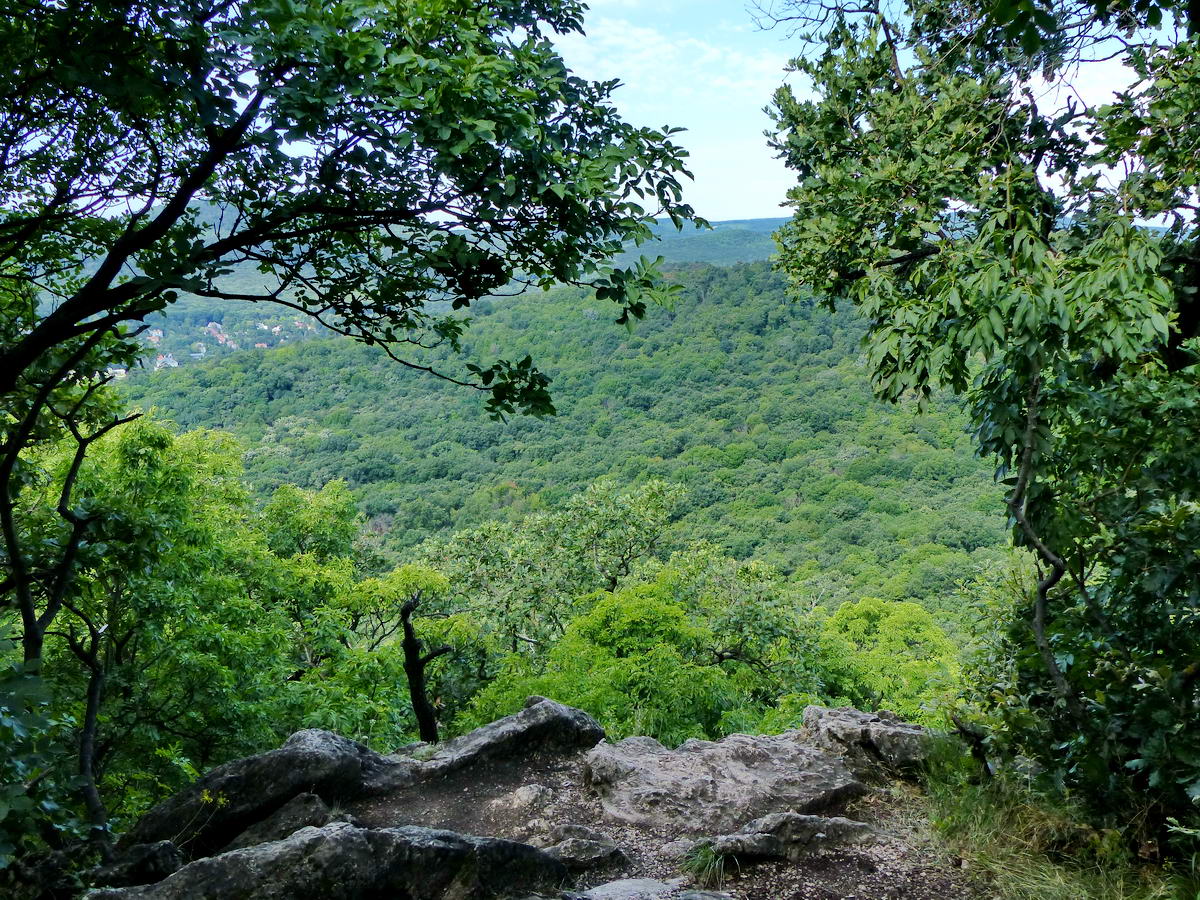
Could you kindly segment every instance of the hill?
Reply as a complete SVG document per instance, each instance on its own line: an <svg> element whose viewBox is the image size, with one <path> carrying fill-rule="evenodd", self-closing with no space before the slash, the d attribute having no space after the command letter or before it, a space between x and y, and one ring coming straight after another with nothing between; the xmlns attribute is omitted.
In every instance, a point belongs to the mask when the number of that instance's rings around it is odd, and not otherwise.
<svg viewBox="0 0 1200 900"><path fill-rule="evenodd" d="M551 376L558 417L487 422L475 393L403 369L371 348L329 337L262 352L242 352L168 371L132 374L123 387L132 402L157 408L184 428L208 427L231 430L245 443L249 476L263 494L286 481L312 487L344 478L383 544L396 554L433 535L554 505L606 474L630 483L657 476L683 484L689 495L669 539L676 544L710 540L737 557L766 560L810 585L815 596L828 603L869 595L917 601L944 612L954 587L1007 541L999 494L987 464L973 457L959 410L947 400L936 401L925 415L873 400L858 349L863 326L848 314L832 315L812 304L788 302L780 278L765 263L678 266L670 273L685 289L674 309L655 308L631 333L612 325L613 308L575 288L481 304L466 339L467 358L532 355ZM434 354L424 361L452 368Z"/></svg>
<svg viewBox="0 0 1200 900"><path fill-rule="evenodd" d="M219 358L243 349L269 349L322 336L323 329L305 316L287 308L266 304L232 303L185 294L163 317L152 321L146 337L150 367L173 368ZM622 265L629 265L642 256L663 258L667 264L702 262L719 265L768 259L775 251L772 233L786 220L772 218L712 223L712 228L677 230L665 219L654 228L657 240L629 250L616 261ZM252 294L263 278L251 264L242 264L226 279L229 285ZM217 212L201 203L202 221L214 220Z"/></svg>

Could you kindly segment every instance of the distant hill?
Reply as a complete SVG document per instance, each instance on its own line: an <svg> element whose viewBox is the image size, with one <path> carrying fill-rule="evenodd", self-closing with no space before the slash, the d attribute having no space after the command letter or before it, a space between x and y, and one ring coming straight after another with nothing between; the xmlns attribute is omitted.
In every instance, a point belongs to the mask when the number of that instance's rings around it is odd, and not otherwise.
<svg viewBox="0 0 1200 900"><path fill-rule="evenodd" d="M304 341L318 335L318 326L301 314L275 305L223 301L184 295L161 319L152 320L147 339L149 354L148 365L185 367L247 349L269 349ZM712 229L698 229L689 225L679 232L665 219L654 228L659 239L630 250L617 259L619 264L628 265L640 256L663 257L667 265L699 262L720 265L769 259L775 250L772 235L787 219L775 218L714 222ZM248 264L230 276L239 287L251 293L262 277ZM215 219L216 212L209 208L202 209L208 220Z"/></svg>
<svg viewBox="0 0 1200 900"><path fill-rule="evenodd" d="M867 595L919 601L938 610L948 605L954 586L1007 541L1000 494L986 463L973 457L960 410L944 399L924 415L873 400L859 349L863 326L849 314L832 315L813 304L788 302L781 278L763 262L722 267L679 263L671 275L685 288L673 310L654 308L631 333L613 324L614 307L572 287L480 305L466 341L467 359L519 358L529 352L551 376L559 416L545 420L517 417L506 423L485 420L479 394L403 369L375 350L344 339L322 338L267 351L241 352L168 371L133 374L123 387L134 404L156 407L184 427L228 428L246 443L249 475L262 493L285 481L314 487L334 478L346 479L383 542L397 554L427 536L552 505L605 474L629 483L660 476L687 486L689 499L669 542L714 541L738 557L768 560L812 585L814 595L828 602ZM423 360L459 372L462 362L434 356ZM746 228L726 230L741 236L767 233Z"/></svg>
<svg viewBox="0 0 1200 900"><path fill-rule="evenodd" d="M655 230L660 240L642 246L626 255L626 259L644 255L651 258L662 255L667 263L681 263L698 262L719 265L765 260L773 256L776 250L772 234L786 222L787 218L768 218L764 219L736 220L712 223L712 229L697 229L689 225L679 232L667 221L661 221Z"/></svg>

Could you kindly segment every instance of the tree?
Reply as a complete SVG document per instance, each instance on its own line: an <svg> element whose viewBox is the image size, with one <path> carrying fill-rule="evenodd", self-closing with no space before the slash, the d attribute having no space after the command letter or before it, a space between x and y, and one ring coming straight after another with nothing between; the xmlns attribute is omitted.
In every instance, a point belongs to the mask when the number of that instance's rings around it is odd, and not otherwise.
<svg viewBox="0 0 1200 900"><path fill-rule="evenodd" d="M1200 320L1200 236L1194 223L1200 175L1191 123L1200 104L1200 8L1144 3L1114 11L1084 3L1055 3L1044 17L1040 5L905 4L897 17L875 3L849 5L786 3L777 15L808 31L814 53L793 62L813 83L815 98L801 101L786 87L776 93L776 148L800 177L788 198L797 213L778 235L782 266L796 285L817 289L828 304L847 299L866 315L868 357L876 389L886 399L927 398L941 386L968 396L979 450L997 456L1015 540L1038 555L1038 584L1018 605L1013 635L1019 691L1038 732L1026 745L1062 783L1087 789L1101 812L1133 800L1148 808L1147 823L1161 823L1164 810L1188 811L1200 793L1200 759L1193 721L1200 705L1195 628L1185 628L1200 591L1196 453L1185 435L1199 427L1197 337ZM1088 109L1068 91L1060 108L1049 109L1030 84L1034 73L1067 80L1093 57L1114 54L1130 65L1132 83L1108 105ZM1164 11L1176 30L1154 28ZM1137 224L1152 219L1167 223L1157 230Z"/></svg>
<svg viewBox="0 0 1200 900"><path fill-rule="evenodd" d="M125 808L145 789L136 785L154 754L173 741L181 757L200 767L273 736L272 704L286 676L287 620L277 609L261 606L248 598L243 574L246 560L262 547L247 531L248 498L237 480L240 470L233 442L224 436L197 432L176 439L164 425L143 420L106 438L79 470L80 491L105 513L92 530L75 578L63 601L64 613L47 633L52 641L43 670L60 708L74 712L79 723L76 752L84 802L92 828L104 830L112 801ZM50 465L69 466L75 456L69 449Z"/></svg>
<svg viewBox="0 0 1200 900"><path fill-rule="evenodd" d="M430 604L437 604L449 591L449 584L446 578L433 570L418 566L405 565L380 578L368 579L354 591L359 599L354 608L353 629L365 637L368 649L374 651L400 631L400 643L411 703L420 739L428 743L437 743L439 739L437 715L429 696L427 669L432 662L455 651L452 645L444 644L426 649L426 643L417 634L414 618L419 609L427 615L447 615L442 611L428 608Z"/></svg>
<svg viewBox="0 0 1200 900"><path fill-rule="evenodd" d="M4 514L5 588L22 608L27 656L38 658L42 631L57 612L56 586L38 600L40 563L9 520L22 487L20 458L52 428L68 427L83 453L93 438L123 421L114 409L90 413L89 427L54 423L87 412L109 367L128 363L137 351L130 328L188 293L224 301L269 302L313 316L331 330L377 345L404 365L432 372L419 354L439 344L457 351L466 322L458 311L485 296L563 282L587 283L620 307L620 321L642 315L655 273L644 261L624 270L605 266L629 241L642 242L657 213L680 223L693 215L679 194L684 155L667 130L636 128L620 120L610 100L617 82L588 82L571 75L551 44L550 35L581 30L582 5L572 0L405 0L302 0L91 2L69 6L6 0L0 9L0 299L4 309L0 370L4 433L0 442L0 505ZM451 380L486 391L489 412L552 413L546 378L528 358L472 367ZM61 555L55 585L70 579L72 553L92 521L82 514L71 520L79 534ZM62 515L73 516L68 478Z"/></svg>
<svg viewBox="0 0 1200 900"><path fill-rule="evenodd" d="M34 285L54 299L53 308L2 350L0 393L11 392L44 354L64 341L146 318L187 292L206 297L274 302L314 315L330 327L385 346L457 340L463 322L428 309L427 300L445 297L457 309L506 287L588 279L628 241L647 238L649 215L661 212L680 222L692 213L679 199L683 152L662 132L622 123L609 99L617 82L589 83L569 73L547 35L581 30L582 6L570 0L411 2L261 2L89 3L70 9L13 1L4 9L0 203L0 256L5 284ZM495 410L547 409L542 377L519 362L476 373ZM609 270L600 287L630 315L640 315L647 271ZM234 277L241 266L271 275L270 287L243 295Z"/></svg>
<svg viewBox="0 0 1200 900"><path fill-rule="evenodd" d="M854 705L863 709L888 709L911 721L933 722L941 718L932 709L934 702L953 692L958 672L957 650L930 613L915 603L865 598L859 601L844 603L824 622L820 642L821 665L826 675L824 688L833 695L847 698Z"/></svg>
<svg viewBox="0 0 1200 900"><path fill-rule="evenodd" d="M20 619L24 665L35 675L48 629L61 609L87 543L88 533L104 514L78 495L77 480L89 448L114 428L138 416L122 416L111 393L104 391L109 366L129 365L138 353L133 343L119 335L100 332L67 341L41 357L27 373L29 377L6 395L0 409L0 575L1 609L13 609ZM0 345L11 346L38 321L38 297L29 287L0 282ZM53 493L52 514L58 523L26 520L22 515L21 492ZM69 464L54 473L46 465L50 449L66 441L74 447Z"/></svg>
<svg viewBox="0 0 1200 900"><path fill-rule="evenodd" d="M651 555L660 544L682 496L682 489L658 480L624 490L614 478L600 479L553 511L533 514L516 523L493 523L455 534L447 540L431 539L417 548L417 559L449 577L456 608L475 613L514 654L521 648L537 651L561 636L574 612L575 599L598 590L613 590L628 575L634 563Z"/></svg>

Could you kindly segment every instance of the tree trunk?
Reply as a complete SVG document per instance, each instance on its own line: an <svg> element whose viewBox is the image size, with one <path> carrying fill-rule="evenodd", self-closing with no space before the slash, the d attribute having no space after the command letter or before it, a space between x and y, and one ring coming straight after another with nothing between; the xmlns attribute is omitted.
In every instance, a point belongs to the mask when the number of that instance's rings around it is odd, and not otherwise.
<svg viewBox="0 0 1200 900"><path fill-rule="evenodd" d="M98 791L95 769L96 757L96 739L98 728L98 719L105 679L102 665L96 664L92 668L88 683L84 721L79 744L79 773L83 781L82 793L91 829L90 839L99 846L106 859L112 854L107 832L107 811Z"/></svg>
<svg viewBox="0 0 1200 900"><path fill-rule="evenodd" d="M404 655L404 668L407 678L411 702L418 725L420 740L433 744L440 740L436 714L428 696L425 672L427 665L434 659L453 650L449 647L442 647L427 654L422 654L423 644L417 637L412 622L412 616L419 604L420 596L415 594L401 607L401 619L403 630L402 648Z"/></svg>

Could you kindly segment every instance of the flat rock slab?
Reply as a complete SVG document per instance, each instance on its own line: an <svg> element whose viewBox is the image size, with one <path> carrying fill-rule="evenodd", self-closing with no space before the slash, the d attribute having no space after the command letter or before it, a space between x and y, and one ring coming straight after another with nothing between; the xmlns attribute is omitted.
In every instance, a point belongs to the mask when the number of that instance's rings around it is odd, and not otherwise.
<svg viewBox="0 0 1200 900"><path fill-rule="evenodd" d="M675 897L680 887L680 882L670 883L648 878L634 878L615 881L594 887L580 894L565 894L572 900L662 900L662 898Z"/></svg>
<svg viewBox="0 0 1200 900"><path fill-rule="evenodd" d="M694 835L734 832L748 821L776 812L812 813L827 810L866 793L866 788L839 758L807 745L798 731L775 736L732 735L716 742L689 740L673 751L649 737L630 737L616 744L601 744L586 756L585 779L599 795L606 818L629 824Z"/></svg>
<svg viewBox="0 0 1200 900"><path fill-rule="evenodd" d="M861 774L909 773L919 769L927 758L931 747L931 736L924 728L904 721L894 714L885 710L869 713L848 707L830 708L813 705L805 708L803 733L813 745L842 756L853 770Z"/></svg>
<svg viewBox="0 0 1200 900"><path fill-rule="evenodd" d="M416 827L370 829L335 822L322 828L305 827L287 838L194 861L155 885L91 891L85 900L327 900L362 900L366 898L404 898L408 900L485 900L518 892L553 890L568 876L562 863L525 844Z"/></svg>
<svg viewBox="0 0 1200 900"><path fill-rule="evenodd" d="M710 842L711 849L718 855L733 857L739 860L777 859L795 862L815 851L829 847L854 843L870 836L873 831L868 824L842 817L827 817L787 812L771 814L746 824L739 833L717 837Z"/></svg>

